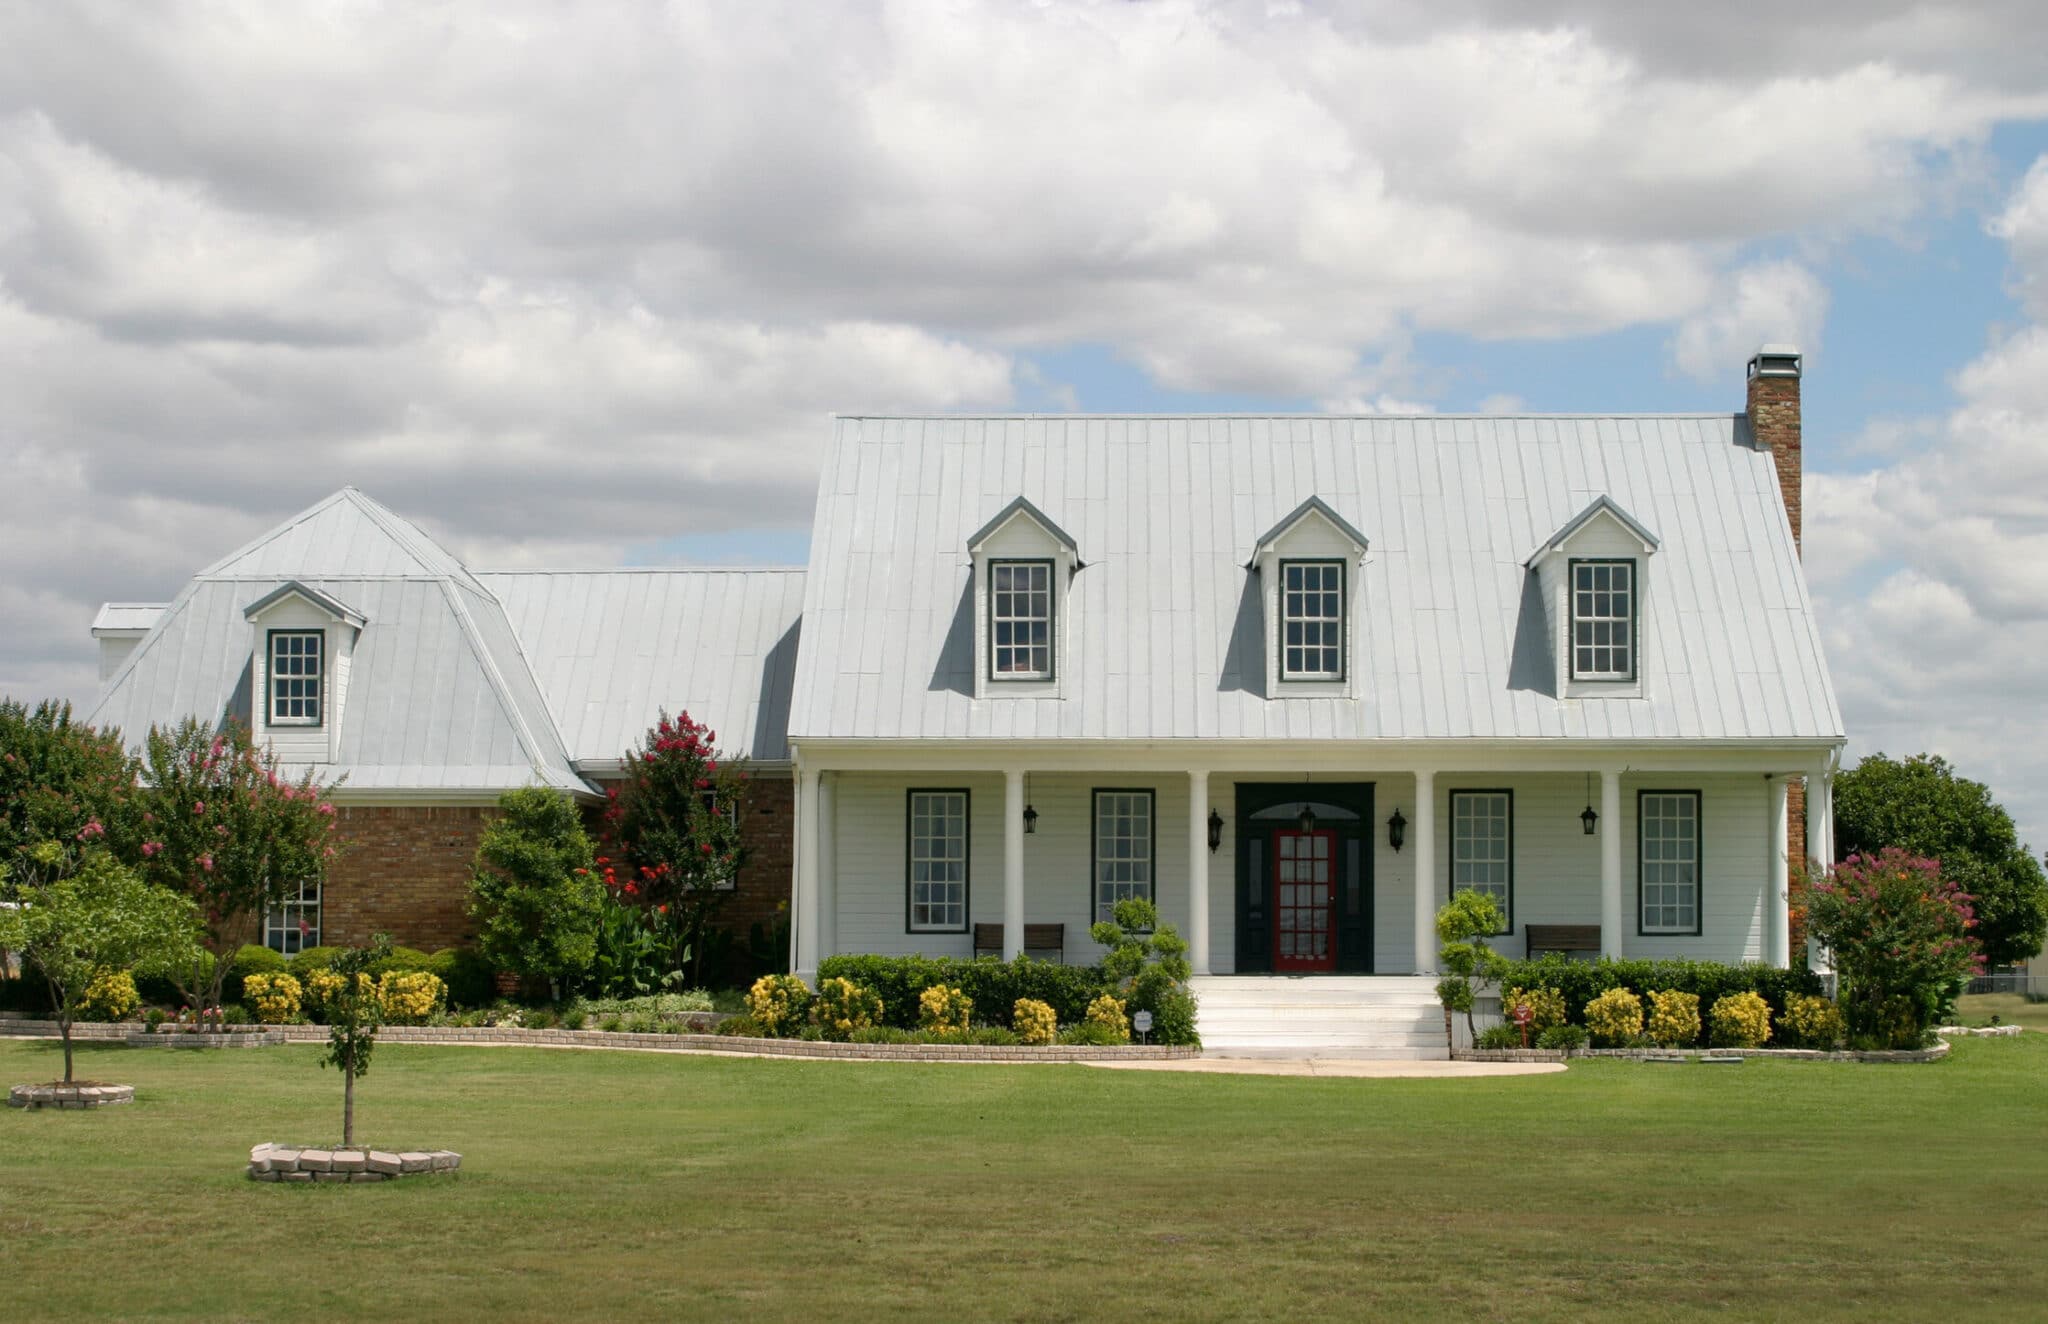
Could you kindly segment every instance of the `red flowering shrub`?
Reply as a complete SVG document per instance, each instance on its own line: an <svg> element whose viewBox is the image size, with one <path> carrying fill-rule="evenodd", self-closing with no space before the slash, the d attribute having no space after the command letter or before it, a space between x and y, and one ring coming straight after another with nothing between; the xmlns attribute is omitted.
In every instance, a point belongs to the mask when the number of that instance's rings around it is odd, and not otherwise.
<svg viewBox="0 0 2048 1324"><path fill-rule="evenodd" d="M1826 876L1811 881L1808 922L1813 935L1831 951L1839 982L1839 1000L1852 1047L1919 1047L1960 978L1983 971L1983 962L1976 939L1973 900L1958 884L1942 879L1939 861L1914 856L1896 847L1873 855L1852 855Z"/></svg>

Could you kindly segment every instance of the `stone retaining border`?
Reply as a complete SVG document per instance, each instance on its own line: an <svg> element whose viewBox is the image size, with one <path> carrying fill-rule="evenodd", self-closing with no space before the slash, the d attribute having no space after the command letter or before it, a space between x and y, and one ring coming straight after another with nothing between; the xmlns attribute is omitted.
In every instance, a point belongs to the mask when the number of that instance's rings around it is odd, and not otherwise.
<svg viewBox="0 0 2048 1324"><path fill-rule="evenodd" d="M379 1042L394 1043L622 1048L693 1053L824 1059L984 1062L1061 1062L1188 1059L1201 1056L1198 1047L1165 1045L1012 1047L940 1044L855 1044L702 1034L488 1027L385 1026L379 1032ZM93 1024L73 1026L74 1040L114 1040L154 1047L159 1040L205 1038L209 1036L146 1034L138 1024ZM276 1042L326 1043L328 1030L319 1024L270 1027ZM55 1022L0 1021L0 1037L56 1037ZM260 1036L237 1034L236 1040Z"/></svg>
<svg viewBox="0 0 2048 1324"><path fill-rule="evenodd" d="M246 1171L250 1180L269 1181L367 1183L394 1180L406 1177L450 1173L460 1169L461 1154L445 1150L392 1152L355 1148L318 1149L265 1143L252 1147Z"/></svg>
<svg viewBox="0 0 2048 1324"><path fill-rule="evenodd" d="M73 1083L69 1084L14 1085L10 1088L7 1102L10 1107L32 1110L51 1109L92 1109L134 1103L134 1087L130 1085Z"/></svg>
<svg viewBox="0 0 2048 1324"><path fill-rule="evenodd" d="M126 1034L124 1040L131 1047L186 1049L217 1048L248 1048L283 1045L288 1040L283 1033L270 1030L232 1033L161 1031L152 1033L145 1030Z"/></svg>
<svg viewBox="0 0 2048 1324"><path fill-rule="evenodd" d="M1936 1028L1936 1034L1945 1037L2015 1037L2024 1033L2024 1028L2016 1023L1983 1027L1941 1026Z"/></svg>
<svg viewBox="0 0 2048 1324"><path fill-rule="evenodd" d="M1563 1050L1517 1049L1503 1050L1457 1049L1452 1052L1453 1060L1483 1062L1562 1062L1568 1059L1609 1058L1644 1062L1737 1061L1750 1058L1807 1061L1886 1063L1926 1063L1940 1060L1949 1054L1949 1044L1944 1041L1924 1050L1834 1051L1799 1049L1745 1049L1725 1048L1703 1049L1588 1049Z"/></svg>

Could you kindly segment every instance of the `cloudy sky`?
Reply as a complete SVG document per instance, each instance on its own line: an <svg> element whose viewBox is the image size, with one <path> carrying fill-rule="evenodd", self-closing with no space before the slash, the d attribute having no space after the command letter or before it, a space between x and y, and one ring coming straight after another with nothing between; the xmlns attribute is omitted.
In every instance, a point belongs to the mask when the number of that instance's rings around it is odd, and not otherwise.
<svg viewBox="0 0 2048 1324"><path fill-rule="evenodd" d="M3 2L0 30L0 693L89 699L96 672L87 624L102 599L162 600L196 567L346 482L430 527L478 564L803 558L815 463L830 411L995 409L1738 410L1745 356L1765 338L1806 348L1807 560L1856 752L1938 750L1995 787L2040 848L2048 836L2048 12L2035 0L1644 5L1632 0L1397 0L1375 4L1011 3L367 4Z"/></svg>

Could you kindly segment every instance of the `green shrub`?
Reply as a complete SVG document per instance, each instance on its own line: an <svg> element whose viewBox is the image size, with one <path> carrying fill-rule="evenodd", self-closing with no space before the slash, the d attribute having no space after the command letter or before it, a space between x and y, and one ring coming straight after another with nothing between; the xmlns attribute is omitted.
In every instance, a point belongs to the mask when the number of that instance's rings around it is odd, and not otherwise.
<svg viewBox="0 0 2048 1324"><path fill-rule="evenodd" d="M395 946L386 955L375 961L367 971L375 978L391 973L436 973L432 956L422 950Z"/></svg>
<svg viewBox="0 0 2048 1324"><path fill-rule="evenodd" d="M1708 961L1664 960L1578 961L1557 953L1533 960L1502 961L1498 975L1502 988L1552 988L1562 993L1571 1023L1584 1023L1584 1008L1601 994L1616 987L1643 992L1674 990L1695 995L1703 1008L1732 993L1755 991L1774 1009L1782 1009L1790 995L1814 996L1823 990L1818 976L1809 970L1779 968L1756 963L1733 965Z"/></svg>
<svg viewBox="0 0 2048 1324"><path fill-rule="evenodd" d="M844 1041L856 1030L873 1027L881 1021L883 1001L873 992L845 978L822 978L810 1006L811 1023L821 1028L829 1039Z"/></svg>
<svg viewBox="0 0 2048 1324"><path fill-rule="evenodd" d="M1028 1045L1048 1045L1054 1042L1058 1032L1057 1017L1052 1007L1041 1001L1027 998L1018 1000L1013 1004L1012 1023L1021 1043Z"/></svg>
<svg viewBox="0 0 2048 1324"><path fill-rule="evenodd" d="M1084 1020L1066 1028L1059 1034L1059 1044L1067 1046L1123 1046L1128 1044L1128 1034L1118 1032L1113 1025L1100 1021Z"/></svg>
<svg viewBox="0 0 2048 1324"><path fill-rule="evenodd" d="M1009 1047L1018 1046L1022 1041L1016 1032L1001 1026L990 1025L972 1027L964 1037L967 1043L977 1046L1000 1047ZM951 1036L955 1042L959 1041L959 1036Z"/></svg>
<svg viewBox="0 0 2048 1324"><path fill-rule="evenodd" d="M1522 1045L1520 1028L1511 1024L1498 1024L1489 1026L1479 1033L1475 1047L1486 1050L1519 1049Z"/></svg>
<svg viewBox="0 0 2048 1324"><path fill-rule="evenodd" d="M751 1016L737 1014L728 1016L717 1025L714 1031L714 1035L728 1037L767 1037Z"/></svg>
<svg viewBox="0 0 2048 1324"><path fill-rule="evenodd" d="M1584 1048L1588 1041L1588 1033L1582 1025L1561 1024L1546 1028L1536 1039L1536 1046L1543 1049L1571 1051Z"/></svg>
<svg viewBox="0 0 2048 1324"><path fill-rule="evenodd" d="M1648 995L1651 1006L1646 1032L1652 1042L1663 1047L1683 1047L1697 1044L1701 1033L1700 1005L1697 995L1676 990L1653 990Z"/></svg>
<svg viewBox="0 0 2048 1324"><path fill-rule="evenodd" d="M1762 1047L1771 1036L1769 1007L1761 997L1751 991L1723 997L1714 1003L1709 1014L1713 1042L1716 1046L1744 1048Z"/></svg>
<svg viewBox="0 0 2048 1324"><path fill-rule="evenodd" d="M859 1044L907 1044L916 1042L918 1037L913 1032L889 1025L870 1025L853 1030L848 1037L848 1042Z"/></svg>
<svg viewBox="0 0 2048 1324"><path fill-rule="evenodd" d="M445 1005L445 988L436 975L423 971L390 970L377 978L377 994L383 1018L388 1025L424 1025L441 1012Z"/></svg>
<svg viewBox="0 0 2048 1324"><path fill-rule="evenodd" d="M303 985L308 984L312 975L329 969L334 959L347 949L336 946L317 946L304 949L290 958L287 964L289 972Z"/></svg>
<svg viewBox="0 0 2048 1324"><path fill-rule="evenodd" d="M1098 1025L1115 1036L1118 1043L1129 1043L1130 1025L1124 1002L1110 994L1102 994L1092 1001L1087 1008L1085 1023Z"/></svg>
<svg viewBox="0 0 2048 1324"><path fill-rule="evenodd" d="M1643 1033L1643 1011L1641 998L1627 988L1610 988L1585 1006L1585 1023L1593 1042L1601 1047L1624 1047Z"/></svg>
<svg viewBox="0 0 2048 1324"><path fill-rule="evenodd" d="M245 990L259 1022L266 1024L281 1024L296 1023L302 1019L302 987L294 977L287 973L281 971L272 973L254 973L245 978Z"/></svg>
<svg viewBox="0 0 2048 1324"><path fill-rule="evenodd" d="M793 975L766 975L757 980L748 993L749 1014L765 1036L774 1037L794 1033L803 1022L812 997L811 991L800 977Z"/></svg>
<svg viewBox="0 0 2048 1324"><path fill-rule="evenodd" d="M1789 997L1778 1022L1780 1037L1789 1046L1826 1050L1834 1049L1842 1039L1844 1027L1839 1010L1834 1002L1821 996L1794 995Z"/></svg>
<svg viewBox="0 0 2048 1324"><path fill-rule="evenodd" d="M255 945L244 945L238 950L222 983L221 995L224 1001L245 1001L245 980L252 974L278 974L287 972L287 961L281 954L267 947Z"/></svg>
<svg viewBox="0 0 2048 1324"><path fill-rule="evenodd" d="M1532 1037L1539 1036L1543 1030L1566 1023L1569 1019L1563 994L1558 989L1546 987L1526 988L1504 986L1501 1002L1503 1014L1511 1022L1514 1008L1518 1005L1526 1005L1532 1014L1527 1029Z"/></svg>
<svg viewBox="0 0 2048 1324"><path fill-rule="evenodd" d="M496 972L488 961L473 947L440 949L432 954L423 968L439 977L446 987L449 1005L463 1007L477 1007L487 1005L496 997Z"/></svg>
<svg viewBox="0 0 2048 1324"><path fill-rule="evenodd" d="M990 957L973 960L911 956L838 955L822 960L819 969L819 978L842 977L875 991L882 999L884 1023L906 1029L918 1025L920 996L929 986L944 985L958 988L991 1019L1007 1015L1019 999L1030 999L1051 1005L1060 1023L1083 1020L1088 1003L1108 986L1099 967L1060 964L1024 957L1007 963Z"/></svg>
<svg viewBox="0 0 2048 1324"><path fill-rule="evenodd" d="M974 1007L972 1000L958 988L945 985L935 985L924 990L920 996L919 1029L937 1038L963 1037L968 1030Z"/></svg>

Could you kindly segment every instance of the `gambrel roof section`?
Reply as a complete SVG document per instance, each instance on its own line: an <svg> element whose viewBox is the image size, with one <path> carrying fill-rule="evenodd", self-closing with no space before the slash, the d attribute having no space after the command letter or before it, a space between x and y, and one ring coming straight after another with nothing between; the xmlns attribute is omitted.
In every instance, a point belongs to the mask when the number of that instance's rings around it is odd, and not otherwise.
<svg viewBox="0 0 2048 1324"><path fill-rule="evenodd" d="M1525 558L1524 564L1534 566L1546 556L1560 549L1577 534L1598 519L1609 519L1638 542L1646 554L1656 552L1660 545L1658 537L1607 495L1603 493L1559 529Z"/></svg>

